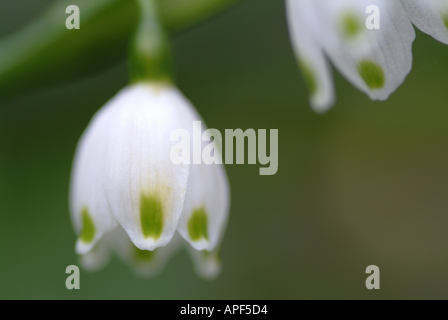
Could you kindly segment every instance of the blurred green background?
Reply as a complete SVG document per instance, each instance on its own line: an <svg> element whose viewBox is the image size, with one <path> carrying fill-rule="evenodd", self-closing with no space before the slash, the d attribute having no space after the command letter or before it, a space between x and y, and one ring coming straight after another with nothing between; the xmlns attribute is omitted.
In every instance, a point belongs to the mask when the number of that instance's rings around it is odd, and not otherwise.
<svg viewBox="0 0 448 320"><path fill-rule="evenodd" d="M279 129L279 170L275 176L258 176L259 165L226 165L232 196L230 217L222 249L223 271L215 281L204 281L196 276L191 262L185 250L173 257L159 277L141 280L115 257L102 271L91 273L81 270L81 290L66 290L66 266L79 263L74 251L76 237L69 218L68 205L68 189L72 160L78 139L94 113L128 82L125 62L107 71L85 80L30 93L0 104L0 299L448 299L448 90L448 47L419 32L414 47L414 67L404 84L385 102L372 102L335 72L337 103L327 114L317 115L309 108L307 91L290 46L282 0L246 0L215 18L176 35L173 40L178 86L197 108L211 129ZM51 0L0 0L0 37L12 33L43 12ZM368 265L377 265L381 272L381 290L367 290L365 269Z"/></svg>

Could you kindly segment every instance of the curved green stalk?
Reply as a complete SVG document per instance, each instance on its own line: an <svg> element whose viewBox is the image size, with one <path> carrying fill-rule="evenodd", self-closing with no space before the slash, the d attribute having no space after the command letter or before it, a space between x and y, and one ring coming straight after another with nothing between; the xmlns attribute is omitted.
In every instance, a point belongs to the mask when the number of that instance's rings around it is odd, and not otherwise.
<svg viewBox="0 0 448 320"><path fill-rule="evenodd" d="M38 88L62 83L85 77L110 67L126 59L129 40L132 33L137 25L139 13L136 1L132 0L61 0L54 3L43 15L24 28L0 41L0 101ZM172 33L198 22L221 10L227 6L241 0L158 0L161 19L167 30ZM81 29L68 30L64 24L69 15L64 10L70 5L77 5L80 10Z"/></svg>
<svg viewBox="0 0 448 320"><path fill-rule="evenodd" d="M111 0L80 0L76 1L58 1L36 20L18 32L0 41L0 99L26 92L30 90L84 77L109 67L122 60L126 53L128 38L133 26L135 18L138 14L136 6L129 6L135 1ZM67 30L65 23L69 15L65 13L67 5L76 4L80 10L81 26L79 30Z"/></svg>
<svg viewBox="0 0 448 320"><path fill-rule="evenodd" d="M177 31L201 21L205 18L228 7L233 4L242 1L240 0L158 0L160 13L165 26L172 32Z"/></svg>

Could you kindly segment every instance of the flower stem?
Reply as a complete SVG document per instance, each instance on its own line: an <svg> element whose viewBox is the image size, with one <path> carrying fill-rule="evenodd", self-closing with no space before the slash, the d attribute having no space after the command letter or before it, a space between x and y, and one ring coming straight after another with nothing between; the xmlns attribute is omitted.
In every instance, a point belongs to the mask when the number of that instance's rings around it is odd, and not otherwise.
<svg viewBox="0 0 448 320"><path fill-rule="evenodd" d="M134 37L131 42L130 55L130 73L131 83L140 82L172 82L172 74L171 51L168 36L165 31L161 21L158 5L159 3L155 0L136 0L140 10L140 20Z"/></svg>
<svg viewBox="0 0 448 320"><path fill-rule="evenodd" d="M242 1L240 0L157 0L159 3L160 12L165 25L172 31L174 31L182 29L200 21L209 16L230 6L231 5Z"/></svg>

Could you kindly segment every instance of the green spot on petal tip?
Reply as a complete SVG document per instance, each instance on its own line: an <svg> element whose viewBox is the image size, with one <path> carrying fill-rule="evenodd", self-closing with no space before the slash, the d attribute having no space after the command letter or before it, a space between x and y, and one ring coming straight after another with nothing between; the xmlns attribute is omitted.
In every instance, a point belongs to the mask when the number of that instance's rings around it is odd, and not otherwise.
<svg viewBox="0 0 448 320"><path fill-rule="evenodd" d="M342 29L343 35L347 38L351 38L355 37L361 32L363 27L362 20L358 18L358 16L354 13L345 13L342 17Z"/></svg>
<svg viewBox="0 0 448 320"><path fill-rule="evenodd" d="M371 90L375 90L382 89L385 84L385 75L384 71L382 67L376 63L370 60L362 60L357 67L358 72L364 81Z"/></svg>
<svg viewBox="0 0 448 320"><path fill-rule="evenodd" d="M154 257L154 251L142 250L134 246L134 254L135 260L139 261L140 262L150 262Z"/></svg>
<svg viewBox="0 0 448 320"><path fill-rule="evenodd" d="M194 210L193 213L188 222L188 232L191 240L194 241L198 241L202 239L208 240L208 233L207 226L208 224L207 219L208 221L207 214L204 207Z"/></svg>
<svg viewBox="0 0 448 320"><path fill-rule="evenodd" d="M221 253L220 249L212 252L205 250L202 251L203 257L204 259L208 259L213 258L216 263L220 263L221 261Z"/></svg>
<svg viewBox="0 0 448 320"><path fill-rule="evenodd" d="M163 230L164 222L164 216L162 203L159 197L153 194L149 195L142 193L140 200L140 212L141 228L144 238L149 238L158 239L161 235Z"/></svg>
<svg viewBox="0 0 448 320"><path fill-rule="evenodd" d="M442 15L442 19L446 28L448 29L448 13L446 13Z"/></svg>
<svg viewBox="0 0 448 320"><path fill-rule="evenodd" d="M79 237L80 240L85 243L89 243L93 241L96 232L94 223L87 209L85 207L82 211L82 229L81 233Z"/></svg>

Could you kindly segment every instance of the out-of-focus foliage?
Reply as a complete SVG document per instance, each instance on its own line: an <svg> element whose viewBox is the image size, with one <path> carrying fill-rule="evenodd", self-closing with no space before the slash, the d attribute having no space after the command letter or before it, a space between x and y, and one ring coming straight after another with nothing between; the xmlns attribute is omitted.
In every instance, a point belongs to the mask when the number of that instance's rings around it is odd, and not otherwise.
<svg viewBox="0 0 448 320"><path fill-rule="evenodd" d="M139 16L136 3L132 0L61 0L52 2L44 12L15 33L0 40L0 101L36 89L80 79L106 69L126 59L129 40L137 24ZM237 0L158 0L161 18L165 26L171 33L175 33L203 20ZM82 27L78 30L67 30L65 22L68 16L65 9L72 4L79 7ZM33 4L22 4L23 7L33 7ZM3 12L8 13L7 9Z"/></svg>

